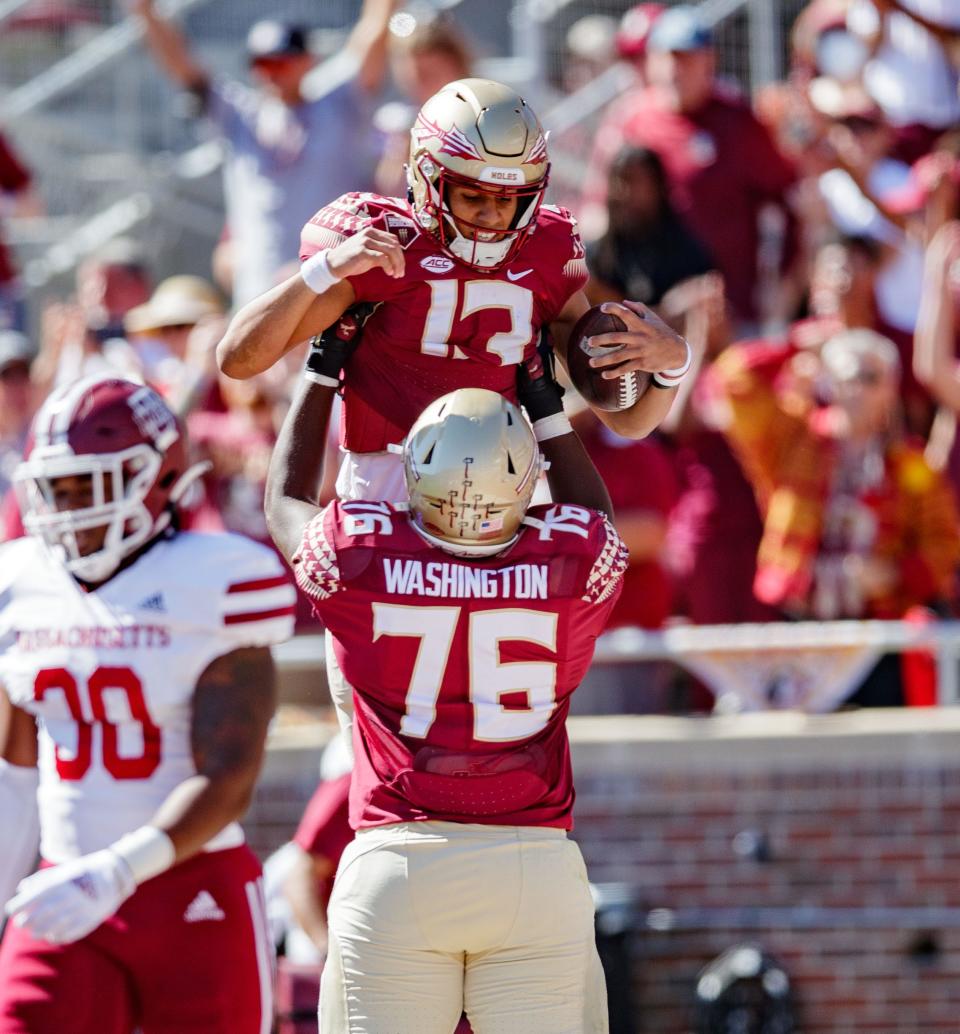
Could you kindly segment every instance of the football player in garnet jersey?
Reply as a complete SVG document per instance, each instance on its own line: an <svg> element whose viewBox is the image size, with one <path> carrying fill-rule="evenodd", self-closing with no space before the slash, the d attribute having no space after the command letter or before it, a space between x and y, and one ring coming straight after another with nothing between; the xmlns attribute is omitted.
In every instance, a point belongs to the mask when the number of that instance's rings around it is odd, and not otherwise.
<svg viewBox="0 0 960 1034"><path fill-rule="evenodd" d="M514 398L515 366L531 357L544 326L549 326L562 360L570 328L589 306L582 289L588 274L575 221L568 211L543 203L549 167L545 135L534 112L514 90L490 80L470 79L453 81L426 102L413 126L408 170L409 200L361 193L346 194L319 211L303 230L300 272L240 309L217 349L222 371L243 379L267 369L287 351L331 325L356 301L376 304L346 378L341 439L347 454L337 487L340 498L403 499L402 466L385 450L403 439L418 414L434 399L459 387L484 387ZM689 350L685 342L640 304L611 305L627 326L624 332L594 336L593 344L621 346L593 363L661 373L664 390L646 392L629 410L598 415L617 432L641 438L657 426L669 409L678 377L687 370Z"/></svg>
<svg viewBox="0 0 960 1034"><path fill-rule="evenodd" d="M198 470L188 467L185 437L176 418L152 388L116 378L90 378L57 390L37 412L25 460L15 475L28 537L0 546L0 701L6 733L0 749L0 899L10 917L0 949L0 1033L5 1034L186 1034L265 1034L272 1022L271 964L259 869L237 822L246 808L261 762L267 726L274 709L274 672L269 646L291 635L296 592L274 551L236 535L179 532L179 500ZM42 867L24 879L36 857L38 832Z"/></svg>
<svg viewBox="0 0 960 1034"><path fill-rule="evenodd" d="M409 504L337 500L322 510L315 504L324 444L316 428L327 423L334 387L306 380L284 424L269 476L267 511L271 532L334 638L336 658L354 693L354 767L349 820L358 833L341 859L329 908L329 947L321 985L320 1017L323 1034L450 1034L464 1010L475 1034L590 1034L607 1030L605 995L593 936L593 908L580 849L568 839L574 795L565 722L572 693L581 680L620 590L627 552L609 519L610 503L601 479L565 419L556 383L538 371L532 378L522 367L519 397L535 421L533 430L516 405L491 390L462 388L433 401L413 424L402 449ZM555 505L529 507L544 457Z"/></svg>

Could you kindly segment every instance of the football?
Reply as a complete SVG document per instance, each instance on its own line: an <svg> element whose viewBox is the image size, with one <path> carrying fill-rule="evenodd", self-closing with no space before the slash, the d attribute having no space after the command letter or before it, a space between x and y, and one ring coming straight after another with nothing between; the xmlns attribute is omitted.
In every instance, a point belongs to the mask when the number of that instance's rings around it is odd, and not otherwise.
<svg viewBox="0 0 960 1034"><path fill-rule="evenodd" d="M588 339L595 335L625 330L627 326L617 315L604 312L599 305L590 308L579 318L570 335L567 347L567 368L573 385L585 400L593 407L604 411L618 411L630 408L649 386L652 374L641 371L632 371L614 379L606 379L601 376L604 369L616 371L616 367L596 368L590 366L589 360L606 352L605 346L591 348L588 344Z"/></svg>

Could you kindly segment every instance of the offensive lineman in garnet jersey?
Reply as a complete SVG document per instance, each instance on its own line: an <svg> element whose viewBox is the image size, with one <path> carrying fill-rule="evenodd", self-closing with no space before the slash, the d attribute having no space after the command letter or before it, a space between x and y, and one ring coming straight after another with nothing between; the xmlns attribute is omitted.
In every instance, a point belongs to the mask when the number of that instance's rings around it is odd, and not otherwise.
<svg viewBox="0 0 960 1034"><path fill-rule="evenodd" d="M593 909L580 850L568 838L574 796L565 723L571 694L581 680L620 590L627 552L608 518L610 506L604 485L570 427L539 442L517 406L487 389L460 389L431 403L411 428L402 449L409 505L339 500L320 511L314 501L322 465L322 438L315 432L328 418L334 388L306 381L286 419L270 470L267 511L271 532L333 636L336 658L354 693L354 767L349 817L358 834L341 860L329 908L329 948L321 985L320 1020L325 1034L449 1034L464 1010L475 1034L597 1034L607 1030L606 1001L593 936ZM540 427L564 422L559 391L544 375L535 383L520 373L520 398ZM555 505L528 508L545 456Z"/></svg>
<svg viewBox="0 0 960 1034"><path fill-rule="evenodd" d="M295 591L275 552L237 535L180 533L178 504L198 468L188 468L184 433L173 413L150 387L113 378L90 378L55 391L37 413L26 459L15 475L28 537L0 546L0 712L0 882L0 899L10 917L0 949L0 1034L188 1034L263 1034L272 1024L272 964L258 864L239 827L262 759L266 730L274 708L274 673L269 647L292 634ZM36 858L38 832L43 867L22 881Z"/></svg>
<svg viewBox="0 0 960 1034"><path fill-rule="evenodd" d="M516 365L531 358L543 327L550 326L562 358L569 330L589 305L581 289L588 276L574 218L564 210L543 204L549 169L545 134L530 107L512 89L490 80L470 79L450 83L424 104L412 130L408 176L411 200L349 193L321 209L303 230L301 271L237 312L217 350L222 371L233 377L249 377L269 367L290 348L329 327L356 301L376 304L346 378L341 439L347 454L338 488L341 498L402 499L402 470L386 448L401 441L419 412L432 400L459 387L485 387L513 398ZM640 305L613 306L628 328L622 333L595 336L593 343L623 346L593 364L668 373L682 368L688 354L686 342ZM674 390L647 391L628 411L599 414L616 432L640 438L654 429L668 412Z"/></svg>

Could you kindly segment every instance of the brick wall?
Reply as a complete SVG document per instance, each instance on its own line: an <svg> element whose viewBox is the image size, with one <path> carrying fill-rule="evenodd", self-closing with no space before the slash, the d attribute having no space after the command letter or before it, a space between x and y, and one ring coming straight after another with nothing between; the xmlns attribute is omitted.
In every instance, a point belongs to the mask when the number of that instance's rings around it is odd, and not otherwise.
<svg viewBox="0 0 960 1034"><path fill-rule="evenodd" d="M639 931L632 940L639 1031L649 1034L681 1034L692 1029L692 1006L698 970L725 948L740 942L756 943L778 958L793 981L804 1034L960 1034L960 712L944 711L855 712L817 719L785 714L717 719L610 717L570 720L577 788L577 832L593 882L625 885L637 894ZM276 741L248 823L255 848L263 852L287 837L314 782L318 749L330 730L319 726ZM765 853L747 850L760 839Z"/></svg>

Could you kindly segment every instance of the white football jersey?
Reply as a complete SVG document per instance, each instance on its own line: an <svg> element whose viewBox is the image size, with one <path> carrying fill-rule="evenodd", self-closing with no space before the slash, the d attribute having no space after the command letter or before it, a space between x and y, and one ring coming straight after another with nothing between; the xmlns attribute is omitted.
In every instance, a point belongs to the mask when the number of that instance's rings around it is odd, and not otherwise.
<svg viewBox="0 0 960 1034"><path fill-rule="evenodd" d="M190 742L192 699L199 676L214 659L241 647L268 646L289 638L293 630L296 593L281 559L269 548L237 535L180 533L159 542L95 591L86 592L38 538L24 538L0 546L0 682L14 704L38 718L39 738L41 855L55 864L101 848L148 821L175 786L196 773ZM244 839L238 823L233 823L206 845L208 850L237 845Z"/></svg>

